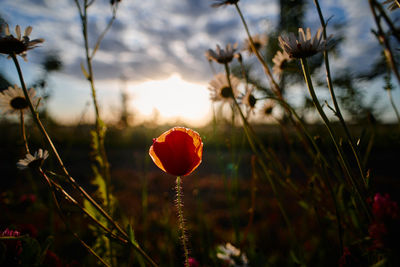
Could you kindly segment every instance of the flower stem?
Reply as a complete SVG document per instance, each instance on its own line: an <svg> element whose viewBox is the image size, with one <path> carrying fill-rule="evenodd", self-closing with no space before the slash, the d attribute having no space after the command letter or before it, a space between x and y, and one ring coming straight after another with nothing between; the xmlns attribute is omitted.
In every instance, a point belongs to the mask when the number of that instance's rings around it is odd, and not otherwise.
<svg viewBox="0 0 400 267"><path fill-rule="evenodd" d="M312 98L313 102L325 125L333 142L338 154L341 163L343 168L351 183L353 188L354 189L365 212L369 220L371 217L370 211L366 205L365 201L361 194L360 189L358 185L354 179L349 169L348 164L345 160L343 152L338 143L336 139L336 134L331 126L330 122L328 118L323 110L315 93L310 75L308 64L306 58L301 58L301 63L304 76L307 87Z"/></svg>
<svg viewBox="0 0 400 267"><path fill-rule="evenodd" d="M181 237L180 237L182 244L183 249L184 251L185 263L185 267L189 267L189 253L187 244L187 240L185 222L183 212L183 204L182 195L183 197L182 188L182 184L181 177L177 175L176 182L176 203L178 214L178 218L179 226Z"/></svg>
<svg viewBox="0 0 400 267"><path fill-rule="evenodd" d="M25 148L26 155L30 153L28 144L26 136L25 126L24 121L24 111L22 110L20 110L20 119L21 129L21 133L23 140Z"/></svg>
<svg viewBox="0 0 400 267"><path fill-rule="evenodd" d="M324 57L326 72L328 88L331 96L332 102L333 100L335 114L338 118L344 129L352 151L354 155L361 177L365 187L367 187L366 180L358 151L357 150L352 136L343 117L334 92L330 69L329 59L328 55L328 51L325 49L323 53ZM326 24L319 4L318 0L314 0L319 16L321 25L323 29L323 37L326 42L327 39L326 28Z"/></svg>

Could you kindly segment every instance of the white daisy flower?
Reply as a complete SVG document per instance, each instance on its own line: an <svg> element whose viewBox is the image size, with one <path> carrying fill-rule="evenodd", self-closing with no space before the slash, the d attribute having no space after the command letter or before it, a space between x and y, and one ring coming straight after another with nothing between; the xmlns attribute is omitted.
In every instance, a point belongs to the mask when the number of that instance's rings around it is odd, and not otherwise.
<svg viewBox="0 0 400 267"><path fill-rule="evenodd" d="M221 49L219 45L216 46L216 50L208 49L205 54L206 58L210 61L213 60L221 64L225 64L231 62L234 56L235 56L235 52L237 47L237 43L233 44L235 45L227 44L225 50Z"/></svg>
<svg viewBox="0 0 400 267"><path fill-rule="evenodd" d="M28 107L28 103L23 92L21 88L20 88L16 85L13 86L15 87L7 87L9 88L1 92L0 93L0 110L4 113L15 113L23 111L27 109ZM36 107L39 103L39 99L35 96L36 94L35 90L32 88L28 90L28 95L31 100L32 104Z"/></svg>
<svg viewBox="0 0 400 267"><path fill-rule="evenodd" d="M304 28L299 28L299 39L292 33L287 36L280 36L279 40L281 48L288 54L290 58L303 58L310 57L314 55L319 52L327 49L327 44L325 40L322 40L322 30L320 27L314 37L312 37L310 28L306 28L306 34L303 29Z"/></svg>
<svg viewBox="0 0 400 267"><path fill-rule="evenodd" d="M222 260L230 266L238 267L242 267L249 266L248 264L248 260L245 254L240 252L240 250L229 243L228 243L224 246L222 245L218 246L217 251L217 258L218 258Z"/></svg>
<svg viewBox="0 0 400 267"><path fill-rule="evenodd" d="M35 169L41 167L45 159L47 159L48 155L49 155L47 150L38 149L40 150L36 151L34 155L29 154L31 153L26 154L26 157L23 159L19 160L17 164L17 168L22 169L31 168Z"/></svg>
<svg viewBox="0 0 400 267"><path fill-rule="evenodd" d="M227 79L225 74L221 73L219 73L213 77L215 78L211 81L210 81L208 89L210 90L210 97L212 101L232 102L233 98L237 98L239 93L238 88L239 83L240 85L240 80L233 75L230 75L230 79L232 88L230 87Z"/></svg>
<svg viewBox="0 0 400 267"><path fill-rule="evenodd" d="M39 44L44 42L44 39L39 39L29 40L29 36L32 31L32 27L30 26L25 29L23 37L21 34L21 30L19 25L15 26L15 30L16 38L10 32L8 24L5 24L3 28L2 34L0 38L0 53L10 55L20 55L27 62L26 56L26 52L31 49L35 48Z"/></svg>

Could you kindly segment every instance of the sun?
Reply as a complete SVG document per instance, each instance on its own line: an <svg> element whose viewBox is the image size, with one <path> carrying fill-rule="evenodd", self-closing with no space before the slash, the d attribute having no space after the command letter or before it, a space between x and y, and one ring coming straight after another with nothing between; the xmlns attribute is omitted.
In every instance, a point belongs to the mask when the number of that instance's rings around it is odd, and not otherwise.
<svg viewBox="0 0 400 267"><path fill-rule="evenodd" d="M136 115L144 120L150 120L157 112L158 119L157 123L169 123L179 121L191 126L203 126L211 119L211 104L209 98L209 94L206 84L199 84L190 82L183 80L179 74L173 74L165 80L154 80L148 81L138 84L129 84L129 90L133 96L130 104L132 108L137 111Z"/></svg>

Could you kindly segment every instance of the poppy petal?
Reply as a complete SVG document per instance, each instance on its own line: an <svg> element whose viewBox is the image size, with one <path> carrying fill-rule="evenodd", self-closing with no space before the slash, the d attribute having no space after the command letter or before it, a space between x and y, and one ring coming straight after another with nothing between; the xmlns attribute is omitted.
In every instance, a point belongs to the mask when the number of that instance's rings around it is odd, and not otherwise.
<svg viewBox="0 0 400 267"><path fill-rule="evenodd" d="M149 153L153 161L159 168L168 173L177 176L185 176L190 174L193 170L197 168L201 162L202 156L202 150L203 144L198 133L190 129L182 127L174 127L164 133L159 137L153 140L153 144L150 148Z"/></svg>

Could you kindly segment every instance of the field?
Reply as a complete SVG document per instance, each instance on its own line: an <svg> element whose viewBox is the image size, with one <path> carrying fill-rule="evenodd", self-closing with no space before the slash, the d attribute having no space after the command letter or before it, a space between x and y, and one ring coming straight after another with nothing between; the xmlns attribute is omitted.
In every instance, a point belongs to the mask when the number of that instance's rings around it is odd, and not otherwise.
<svg viewBox="0 0 400 267"><path fill-rule="evenodd" d="M212 126L197 129L205 139L203 161L194 173L183 179L184 189L184 209L191 254L203 266L220 266L221 262L216 257L217 246L230 242L243 249L253 266L289 266L293 264L290 255L291 245L286 226L267 181L261 177L255 178L251 165L252 150L240 141L245 137L240 128L230 129L228 125L214 133ZM112 187L117 201L115 214L120 220L133 226L137 240L150 255L164 266L178 266L183 259L179 239L175 205L174 177L161 172L152 164L148 151L152 137L165 130L168 126L154 128L137 127L120 130L111 128L106 139L106 146L111 163ZM58 216L51 201L46 183L36 173L17 170L15 166L21 149L21 140L13 132L18 131L18 125L3 122L1 134L1 165L2 181L1 216L0 225L7 225L33 237L43 246L48 236L54 236L51 250L56 256L46 258L46 267L56 263L71 266L94 265L93 259L73 237ZM340 255L335 229L331 229L333 216L326 208L328 192L319 192L325 206L306 207L304 199L313 182L300 170L292 166L290 178L298 188L295 192L286 192L283 203L293 223L306 260L316 266L337 266ZM399 184L397 180L397 160L394 152L399 150L400 142L396 125L380 125L376 127L376 139L367 166L373 178L373 188L379 192L389 193L398 202ZM67 127L54 125L49 130L58 137L56 143L73 177L93 195L97 189L91 184L90 155L90 126ZM306 169L310 165L298 142L288 147L274 124L256 127L266 146L273 148L281 162L289 162L294 157L303 158ZM71 204L63 203L66 214L71 217L71 227L85 239L95 243L96 235L88 230L88 221ZM229 132L240 142L234 146L227 145L226 137ZM311 125L312 131L319 132L324 130L322 125ZM40 145L40 136L30 136L35 142L33 146ZM363 127L353 125L352 129L358 133ZM50 160L45 165L50 167L56 164ZM351 233L347 233L349 239L354 238Z"/></svg>

